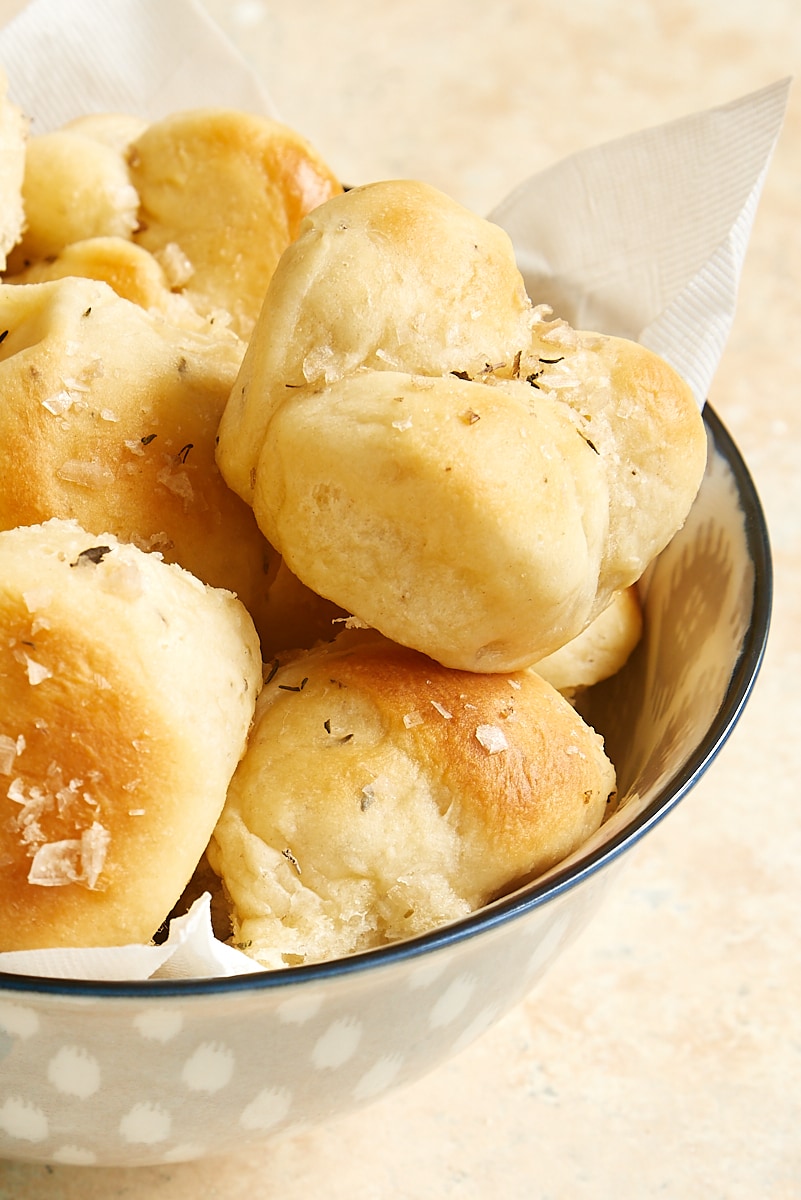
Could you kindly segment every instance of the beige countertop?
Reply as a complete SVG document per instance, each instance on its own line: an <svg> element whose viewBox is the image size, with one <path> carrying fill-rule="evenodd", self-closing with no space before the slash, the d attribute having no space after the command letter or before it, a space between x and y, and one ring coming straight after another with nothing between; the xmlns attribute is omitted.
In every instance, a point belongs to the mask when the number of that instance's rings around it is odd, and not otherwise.
<svg viewBox="0 0 801 1200"><path fill-rule="evenodd" d="M712 769L680 807L652 832L619 877L603 912L525 1002L454 1060L414 1086L326 1127L276 1138L246 1156L176 1166L113 1171L0 1163L0 1198L19 1200L313 1198L524 1198L532 1200L787 1200L801 1196L801 973L798 952L801 821L798 806L801 631L801 438L801 94L796 85L756 219L735 324L710 396L751 467L771 528L776 576L774 619L765 665L746 713ZM580 0L565 6L526 0L205 0L206 7L262 75L284 119L306 135L346 181L411 175L428 180L483 214L525 177L575 150L730 99L795 72L801 64L801 6L794 0L680 0L658 5L619 0ZM21 6L6 2L1 17Z"/></svg>

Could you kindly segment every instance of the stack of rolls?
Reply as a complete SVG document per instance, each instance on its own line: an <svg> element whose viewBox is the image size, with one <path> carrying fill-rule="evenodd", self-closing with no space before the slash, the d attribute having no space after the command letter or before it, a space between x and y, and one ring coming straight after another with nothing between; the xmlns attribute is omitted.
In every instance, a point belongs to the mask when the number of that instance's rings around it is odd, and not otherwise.
<svg viewBox="0 0 801 1200"><path fill-rule="evenodd" d="M8 779L0 845L0 891L8 900L0 948L148 940L183 894L212 877L226 936L268 969L350 955L457 920L564 859L601 825L616 788L601 739L570 704L576 693L621 668L641 633L636 581L684 522L703 475L707 439L691 391L665 362L633 342L573 329L527 297L508 236L424 182L391 180L344 191L316 151L292 130L261 118L209 108L148 123L114 113L83 118L33 139L6 99L0 134L10 145L2 186L9 202L0 297L3 460L0 548L4 569L0 766Z"/></svg>

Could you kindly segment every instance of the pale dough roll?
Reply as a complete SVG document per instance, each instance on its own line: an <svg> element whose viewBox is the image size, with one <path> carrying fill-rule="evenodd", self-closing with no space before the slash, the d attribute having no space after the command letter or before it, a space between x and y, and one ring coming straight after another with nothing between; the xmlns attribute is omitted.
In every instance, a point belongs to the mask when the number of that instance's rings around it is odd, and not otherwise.
<svg viewBox="0 0 801 1200"><path fill-rule="evenodd" d="M229 485L250 502L267 537L305 584L383 633L452 667L478 671L503 671L528 666L580 634L618 592L634 583L683 523L700 484L707 454L703 420L688 386L667 363L637 343L571 328L529 305L507 236L422 183L397 181L365 186L328 202L309 218L297 242L282 257L220 425L217 460Z"/></svg>
<svg viewBox="0 0 801 1200"><path fill-rule="evenodd" d="M230 485L247 500L253 496L253 475L269 418L291 390L306 384L316 388L335 381L362 366L437 376L459 369L478 376L488 363L510 362L529 336L530 306L508 236L500 228L474 215L439 191L419 181L392 181L356 188L316 209L303 223L297 240L286 250L269 285L263 315L251 338L243 367L220 427L219 463Z"/></svg>
<svg viewBox="0 0 801 1200"><path fill-rule="evenodd" d="M5 268L8 254L21 237L24 223L22 192L25 164L25 151L28 128L27 123L20 110L7 98L7 75L0 69L0 271Z"/></svg>
<svg viewBox="0 0 801 1200"><path fill-rule="evenodd" d="M516 385L520 395L458 379L413 377L393 372L353 374L327 388L302 391L274 415L260 460L254 510L267 537L299 578L393 640L420 650L448 666L487 671L516 669L564 644L592 613L608 520L607 484L601 461L574 429L546 407L534 418L526 406L525 385Z"/></svg>
<svg viewBox="0 0 801 1200"><path fill-rule="evenodd" d="M295 131L270 118L224 109L208 108L173 114L150 125L133 143L129 151L130 174L141 201L136 241L156 255L180 256L187 268L182 290L203 316L222 310L230 315L233 329L245 339L250 335L271 276L282 251L295 236L305 214L341 190L341 185L316 150Z"/></svg>
<svg viewBox="0 0 801 1200"><path fill-rule="evenodd" d="M9 272L17 273L31 263L60 252L66 245L89 237L104 236L130 237L137 224L138 196L131 182L123 155L112 147L76 132L57 130L30 138L27 144L22 194L25 213L25 230L20 243L9 257Z"/></svg>
<svg viewBox="0 0 801 1200"><path fill-rule="evenodd" d="M242 753L261 680L261 666L255 630L243 607L230 593L207 588L188 573L104 534L100 539L71 522L55 521L0 533L0 944L2 950L145 943L152 937L180 895L194 869L222 807L230 778Z"/></svg>
<svg viewBox="0 0 801 1200"><path fill-rule="evenodd" d="M600 825L616 780L600 739L556 691L531 672L504 677L452 672L372 634L346 633L329 646L290 659L264 685L247 751L234 776L223 813L209 845L208 859L221 878L232 908L233 941L266 966L275 967L339 957L425 932L462 916L550 867L578 847Z"/></svg>
<svg viewBox="0 0 801 1200"><path fill-rule="evenodd" d="M72 277L50 283L0 286L0 329L9 331L0 345L0 386L4 400L0 416L2 483L0 487L0 529L40 522L54 516L73 518L93 533L109 532L180 564L207 583L237 592L259 626L265 620L268 575L277 557L258 528L250 509L227 487L216 466L214 454L218 421L241 357L239 340L219 340L176 328L115 295L106 284Z"/></svg>
<svg viewBox="0 0 801 1200"><path fill-rule="evenodd" d="M636 587L632 586L615 596L607 608L595 618L583 632L549 656L536 663L530 668L569 698L618 672L625 664L641 637L643 621L642 610Z"/></svg>

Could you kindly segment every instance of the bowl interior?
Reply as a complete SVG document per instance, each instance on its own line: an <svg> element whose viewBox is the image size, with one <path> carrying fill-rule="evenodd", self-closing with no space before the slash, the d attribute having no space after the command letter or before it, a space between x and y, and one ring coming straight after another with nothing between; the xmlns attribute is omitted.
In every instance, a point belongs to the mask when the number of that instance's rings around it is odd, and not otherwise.
<svg viewBox="0 0 801 1200"><path fill-rule="evenodd" d="M604 867L643 835L681 799L711 763L739 717L759 670L768 633L772 596L772 574L768 533L758 495L737 447L709 405L704 413L709 442L708 466L700 492L685 525L640 581L645 618L643 638L625 668L609 681L590 690L579 705L584 717L603 735L618 776L618 803L596 835L577 852L544 875L465 919L421 937L334 962L226 979L200 980L156 980L120 983L53 980L0 973L0 988L79 995L218 992L279 987L407 958L474 935L543 903Z"/></svg>

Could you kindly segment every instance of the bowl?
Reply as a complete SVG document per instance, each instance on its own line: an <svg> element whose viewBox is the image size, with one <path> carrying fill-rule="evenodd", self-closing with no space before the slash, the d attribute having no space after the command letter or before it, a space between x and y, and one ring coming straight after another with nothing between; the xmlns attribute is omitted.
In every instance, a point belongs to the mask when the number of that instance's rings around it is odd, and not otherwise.
<svg viewBox="0 0 801 1200"><path fill-rule="evenodd" d="M366 1104L396 1086L409 1084L464 1048L523 998L567 944L597 911L624 855L691 790L718 752L746 704L762 659L770 617L772 578L768 537L760 502L739 452L714 412L706 406L709 466L687 524L640 581L646 621L643 639L622 673L587 693L582 711L603 735L618 772L620 802L594 838L552 872L466 918L418 938L334 962L224 979L99 983L0 974L0 1157L102 1166L170 1163L235 1151L282 1129L310 1125Z"/></svg>

